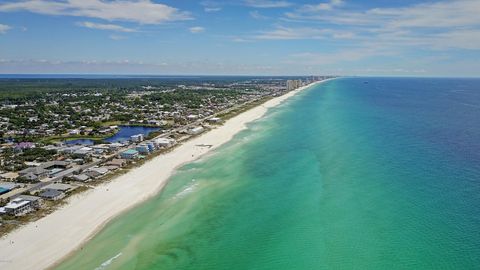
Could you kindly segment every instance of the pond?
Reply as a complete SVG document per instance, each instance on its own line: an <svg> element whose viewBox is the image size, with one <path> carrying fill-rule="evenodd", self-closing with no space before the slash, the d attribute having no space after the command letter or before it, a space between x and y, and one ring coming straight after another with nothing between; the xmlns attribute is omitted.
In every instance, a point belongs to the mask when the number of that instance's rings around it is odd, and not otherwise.
<svg viewBox="0 0 480 270"><path fill-rule="evenodd" d="M114 135L103 140L112 143L120 142L121 143L128 141L132 135L142 134L145 136L149 135L152 132L160 130L161 129L156 127L134 126L119 126L119 131ZM93 145L95 141L88 139L76 139L78 140L67 141L67 144L72 145L78 144L87 145Z"/></svg>

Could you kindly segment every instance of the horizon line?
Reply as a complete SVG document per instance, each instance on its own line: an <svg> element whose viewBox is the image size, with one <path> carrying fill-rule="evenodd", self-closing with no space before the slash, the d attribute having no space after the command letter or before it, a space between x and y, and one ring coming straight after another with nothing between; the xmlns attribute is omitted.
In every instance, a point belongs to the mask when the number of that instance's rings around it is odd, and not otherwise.
<svg viewBox="0 0 480 270"><path fill-rule="evenodd" d="M263 75L241 74L135 74L121 73L117 74L111 73L0 73L0 79L9 79L11 78L6 76L24 76L23 79L34 78L26 76L45 76L46 80L50 76L102 76L106 77L110 76L115 77L309 77L326 76L341 77L345 78L349 77L370 78L465 78L480 79L480 76L452 76L430 75L421 76L415 75L340 75L324 74L292 75ZM75 77L65 77L65 79L72 78L77 78ZM18 79L20 78L10 77L14 79Z"/></svg>

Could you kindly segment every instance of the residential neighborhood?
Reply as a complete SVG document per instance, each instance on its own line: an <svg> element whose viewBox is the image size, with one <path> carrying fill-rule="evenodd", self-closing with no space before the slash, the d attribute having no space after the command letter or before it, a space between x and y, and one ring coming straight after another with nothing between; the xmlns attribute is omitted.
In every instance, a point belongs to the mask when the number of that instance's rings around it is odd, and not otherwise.
<svg viewBox="0 0 480 270"><path fill-rule="evenodd" d="M65 90L55 84L54 90L46 90L39 96L35 93L26 92L22 98L6 98L0 99L0 193L0 224L16 224L15 217L25 216L45 207L52 207L76 192L91 188L123 170L127 170L151 157L166 151L187 140L213 128L242 110L316 80L320 80L325 78L306 77L295 81L280 79L248 79L241 81L192 81L179 84L157 85L141 85L127 89L119 88L102 90L96 86L77 91ZM4 87L6 82L0 82L0 90Z"/></svg>

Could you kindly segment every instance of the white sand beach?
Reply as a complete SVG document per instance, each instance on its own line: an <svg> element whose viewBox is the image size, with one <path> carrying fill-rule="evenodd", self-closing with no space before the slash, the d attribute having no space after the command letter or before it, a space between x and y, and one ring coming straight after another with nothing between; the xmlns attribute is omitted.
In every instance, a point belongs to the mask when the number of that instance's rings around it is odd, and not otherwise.
<svg viewBox="0 0 480 270"><path fill-rule="evenodd" d="M53 213L37 221L26 225L14 231L0 239L0 269L5 270L45 269L51 267L80 247L114 217L155 195L164 187L172 173L181 165L192 161L227 142L237 133L246 128L246 124L263 116L269 108L273 107L311 85L309 85L272 99L261 105L240 114L228 120L224 125L182 144L172 151L154 158L143 165L130 171L107 183L101 185L93 189L69 198L67 204ZM195 146L200 144L213 145L211 148Z"/></svg>

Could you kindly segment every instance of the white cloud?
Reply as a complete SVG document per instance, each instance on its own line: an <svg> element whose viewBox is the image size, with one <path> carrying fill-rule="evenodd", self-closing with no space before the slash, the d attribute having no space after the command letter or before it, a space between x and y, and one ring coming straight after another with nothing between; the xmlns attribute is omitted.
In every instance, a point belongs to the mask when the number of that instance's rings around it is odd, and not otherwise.
<svg viewBox="0 0 480 270"><path fill-rule="evenodd" d="M282 72L279 66L275 65L274 66L258 64L245 64L223 60L213 61L204 60L183 62L177 60L170 62L167 60L159 60L156 62L147 62L135 60L116 60L108 61L86 60L61 61L53 60L21 60L0 59L0 73L11 74L24 73L31 74L62 73L95 74L158 74L167 75L165 74L179 75L183 74L190 75L194 74L201 75L230 75L234 74L243 75L277 74Z"/></svg>
<svg viewBox="0 0 480 270"><path fill-rule="evenodd" d="M5 34L9 29L10 31L11 27L7 25L3 24L0 24L0 34Z"/></svg>
<svg viewBox="0 0 480 270"><path fill-rule="evenodd" d="M204 10L206 12L217 12L222 10L222 8L218 7L205 7Z"/></svg>
<svg viewBox="0 0 480 270"><path fill-rule="evenodd" d="M210 0L208 0L200 2L200 6L201 5L204 7L204 11L207 12L217 12L222 10L222 4L218 2Z"/></svg>
<svg viewBox="0 0 480 270"><path fill-rule="evenodd" d="M126 21L144 24L158 24L171 21L186 20L191 19L191 15L187 12L181 11L176 8L171 7L167 5L155 3L150 0L124 0L114 1L92 0L63 0L59 1L47 0L27 0L23 1L17 1L0 4L0 12L28 11L34 13L50 15L58 15L75 16L95 18L111 21Z"/></svg>
<svg viewBox="0 0 480 270"><path fill-rule="evenodd" d="M251 11L250 10L249 15L253 18L258 20L265 19L269 18L261 14L256 10L253 11Z"/></svg>
<svg viewBox="0 0 480 270"><path fill-rule="evenodd" d="M251 40L243 38L237 37L233 37L231 40L234 42L242 43L251 42Z"/></svg>
<svg viewBox="0 0 480 270"><path fill-rule="evenodd" d="M356 36L354 33L340 30L326 29L320 29L308 27L298 28L300 27L287 27L279 26L274 29L269 31L264 31L259 34L254 36L255 39L272 40L288 40L311 39L324 39L328 38L339 39L350 39Z"/></svg>
<svg viewBox="0 0 480 270"><path fill-rule="evenodd" d="M317 8L311 5L306 5L291 12L286 13L287 18L319 21L341 25L364 26L366 25L380 27L380 26L401 28L399 27L431 28L465 26L480 26L480 16L477 16L480 5L480 1L476 0L457 0L455 1L444 1L432 3L430 2L403 7L389 8L375 8L362 11L338 10L328 11L328 8ZM342 5L342 0L334 5L332 4L337 1L332 1L328 4L330 7Z"/></svg>
<svg viewBox="0 0 480 270"><path fill-rule="evenodd" d="M406 48L446 50L454 48L476 50L480 49L480 18L477 14L480 9L480 0L457 0L455 1L447 1L431 2L392 8L375 8L364 10L354 10L343 8L334 9L323 6L313 6L305 5L285 14L287 18L297 22L312 23L320 27L327 25L332 28L341 29L347 32L355 33L355 35L343 34L337 34L332 37L341 38L357 38L359 46L365 46L376 45L389 46L393 49L401 47ZM342 2L330 1L331 6L342 7Z"/></svg>
<svg viewBox="0 0 480 270"><path fill-rule="evenodd" d="M344 4L343 0L331 0L331 1L323 3L321 3L313 5L306 5L302 6L299 10L305 12L316 12L320 11L331 10L335 7L341 6Z"/></svg>
<svg viewBox="0 0 480 270"><path fill-rule="evenodd" d="M124 36L113 34L109 36L110 39L115 40L122 40L127 38Z"/></svg>
<svg viewBox="0 0 480 270"><path fill-rule="evenodd" d="M297 28L281 27L277 27L276 29L269 31L264 31L254 37L258 39L275 40L285 40L306 39L320 39L326 37L326 32L324 30L311 28Z"/></svg>
<svg viewBox="0 0 480 270"><path fill-rule="evenodd" d="M281 1L263 0L245 0L245 5L252 7L259 8L282 8L292 6L293 4L289 2L285 1Z"/></svg>
<svg viewBox="0 0 480 270"><path fill-rule="evenodd" d="M413 6L401 8L378 8L369 10L366 14L366 16L373 16L379 19L386 19L389 27L425 27L430 28L466 26L480 26L480 18L478 15L480 8L480 1L476 0L458 0L456 1L445 1L433 3L418 4Z"/></svg>
<svg viewBox="0 0 480 270"><path fill-rule="evenodd" d="M204 27L196 26L197 27L193 27L189 28L189 31L192 33L197 34L195 33L200 33L205 32L205 28Z"/></svg>
<svg viewBox="0 0 480 270"><path fill-rule="evenodd" d="M291 59L289 63L292 63L308 65L324 65L335 64L345 62L353 62L374 56L384 55L388 55L388 53L384 51L373 48L358 48L356 49L346 49L340 50L333 52L327 52L319 53L307 52L294 54L290 55Z"/></svg>
<svg viewBox="0 0 480 270"><path fill-rule="evenodd" d="M120 32L134 32L138 31L135 29L124 27L119 25L111 24L103 24L85 21L86 22L78 22L77 25L83 27L92 29L105 30Z"/></svg>

